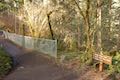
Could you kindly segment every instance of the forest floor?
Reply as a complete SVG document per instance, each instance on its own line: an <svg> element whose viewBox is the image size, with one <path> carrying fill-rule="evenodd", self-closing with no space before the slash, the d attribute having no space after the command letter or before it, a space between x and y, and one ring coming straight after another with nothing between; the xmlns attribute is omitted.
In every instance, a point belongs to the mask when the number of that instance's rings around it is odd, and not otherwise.
<svg viewBox="0 0 120 80"><path fill-rule="evenodd" d="M11 56L18 57L15 59L17 59L19 63L13 71L3 79L6 80L115 80L113 79L109 79L111 78L106 79L108 75L104 72L99 72L93 68L92 68L89 66L87 66L80 70L74 69L72 69L77 67L76 65L75 67L74 61L71 66L71 63L65 66L62 65L58 63L57 62L56 60L46 55L44 55L36 51L26 50L19 47L7 40L0 40L0 43L4 45L5 49L7 49L7 51L10 51L13 55ZM120 78L118 79L119 80Z"/></svg>

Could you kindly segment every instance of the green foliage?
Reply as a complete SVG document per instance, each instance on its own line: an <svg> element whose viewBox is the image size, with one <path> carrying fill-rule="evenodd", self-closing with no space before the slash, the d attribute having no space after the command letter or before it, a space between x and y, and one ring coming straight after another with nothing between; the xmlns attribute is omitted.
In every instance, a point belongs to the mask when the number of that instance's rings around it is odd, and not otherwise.
<svg viewBox="0 0 120 80"><path fill-rule="evenodd" d="M79 53L77 52L68 52L70 53L66 54L65 60L69 61L74 59L78 57L79 55Z"/></svg>
<svg viewBox="0 0 120 80"><path fill-rule="evenodd" d="M83 53L79 55L80 62L82 65L80 66L84 65L87 65L91 63L92 61L92 54L88 53Z"/></svg>
<svg viewBox="0 0 120 80"><path fill-rule="evenodd" d="M79 67L83 67L85 65L89 65L92 61L92 54L83 52L81 51L82 52L76 51L77 52L73 51L75 52L63 52L61 53L60 51L58 56L63 56L64 54L64 62L67 62L65 61L69 62L73 60L78 60L80 63Z"/></svg>
<svg viewBox="0 0 120 80"><path fill-rule="evenodd" d="M17 11L18 9L19 8L23 5L23 0L9 0L7 1L4 0L0 1L0 11L4 11L10 9L8 10Z"/></svg>
<svg viewBox="0 0 120 80"><path fill-rule="evenodd" d="M3 50L5 49L0 48L0 76L4 76L5 75L9 72L12 67L12 60L8 54L5 54L7 53Z"/></svg>
<svg viewBox="0 0 120 80"><path fill-rule="evenodd" d="M57 49L60 50L64 50L65 52L66 45L64 41L59 39L57 41Z"/></svg>
<svg viewBox="0 0 120 80"><path fill-rule="evenodd" d="M114 68L116 72L120 73L120 52L117 52L115 56L113 58L113 62Z"/></svg>
<svg viewBox="0 0 120 80"><path fill-rule="evenodd" d="M77 48L77 42L75 38L72 38L69 44L69 50L75 51Z"/></svg>
<svg viewBox="0 0 120 80"><path fill-rule="evenodd" d="M116 73L114 72L120 73L120 52L115 52L117 53L113 56L112 61L112 65L107 65L107 69L108 73L112 74L110 73Z"/></svg>
<svg viewBox="0 0 120 80"><path fill-rule="evenodd" d="M79 52L75 51L74 52L70 51L71 52L66 51L62 52L64 51L58 51L58 58L61 58L59 57L64 56L64 60L66 61L70 61L77 58L79 55L80 54L83 52Z"/></svg>
<svg viewBox="0 0 120 80"><path fill-rule="evenodd" d="M0 11L5 10L10 6L6 4L0 2Z"/></svg>

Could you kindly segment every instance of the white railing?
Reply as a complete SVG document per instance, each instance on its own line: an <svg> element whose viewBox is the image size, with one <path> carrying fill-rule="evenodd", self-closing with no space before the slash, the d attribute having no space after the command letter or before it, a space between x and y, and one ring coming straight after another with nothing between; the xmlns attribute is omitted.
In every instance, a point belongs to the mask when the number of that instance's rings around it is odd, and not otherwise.
<svg viewBox="0 0 120 80"><path fill-rule="evenodd" d="M6 38L21 46L29 49L33 49L46 54L51 55L49 56L57 57L57 40L51 40L47 39L35 38L27 36L20 35L13 33L11 33L3 31L5 35L5 39Z"/></svg>

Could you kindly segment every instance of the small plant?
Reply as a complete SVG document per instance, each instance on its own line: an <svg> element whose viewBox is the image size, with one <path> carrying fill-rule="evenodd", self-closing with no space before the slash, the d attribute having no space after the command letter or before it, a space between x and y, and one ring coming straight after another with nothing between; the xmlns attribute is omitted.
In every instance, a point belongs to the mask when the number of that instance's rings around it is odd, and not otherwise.
<svg viewBox="0 0 120 80"><path fill-rule="evenodd" d="M0 77L4 76L5 75L9 72L12 67L12 60L8 54L7 55L3 48L0 47Z"/></svg>

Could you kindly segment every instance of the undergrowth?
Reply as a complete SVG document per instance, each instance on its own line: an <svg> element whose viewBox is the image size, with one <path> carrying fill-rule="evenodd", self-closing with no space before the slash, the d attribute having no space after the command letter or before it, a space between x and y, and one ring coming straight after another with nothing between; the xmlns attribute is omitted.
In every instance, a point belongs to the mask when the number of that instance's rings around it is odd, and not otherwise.
<svg viewBox="0 0 120 80"><path fill-rule="evenodd" d="M3 48L0 47L0 77L4 76L5 75L9 72L12 67L12 60L10 56L5 52Z"/></svg>

